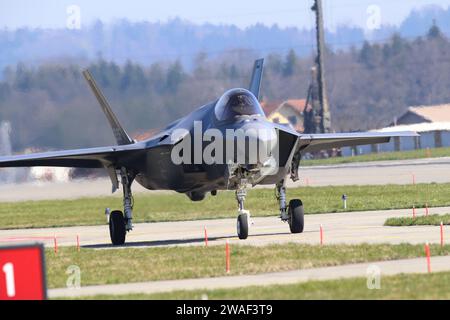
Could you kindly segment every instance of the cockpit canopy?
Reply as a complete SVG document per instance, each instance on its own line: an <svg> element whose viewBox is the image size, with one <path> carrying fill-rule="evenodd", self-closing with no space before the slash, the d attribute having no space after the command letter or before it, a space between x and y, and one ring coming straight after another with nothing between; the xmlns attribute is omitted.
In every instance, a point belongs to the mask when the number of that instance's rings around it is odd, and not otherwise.
<svg viewBox="0 0 450 320"><path fill-rule="evenodd" d="M215 109L215 113L216 117L219 121L232 120L237 116L248 115L258 115L265 116L264 112L255 96L249 91L245 89L231 89L223 94L216 104Z"/></svg>

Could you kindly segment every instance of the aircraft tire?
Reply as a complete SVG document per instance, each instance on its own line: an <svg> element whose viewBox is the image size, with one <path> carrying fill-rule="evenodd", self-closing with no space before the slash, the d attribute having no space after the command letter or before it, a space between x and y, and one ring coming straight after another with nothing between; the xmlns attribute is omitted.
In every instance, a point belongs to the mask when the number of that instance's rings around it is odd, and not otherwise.
<svg viewBox="0 0 450 320"><path fill-rule="evenodd" d="M304 228L304 210L303 205L301 200L297 199L294 199L289 202L289 212L288 210L289 218L289 224L291 233L302 233Z"/></svg>
<svg viewBox="0 0 450 320"><path fill-rule="evenodd" d="M123 245L125 242L126 235L125 220L124 216L122 212L118 210L111 212L109 220L109 227L111 240L113 245Z"/></svg>
<svg viewBox="0 0 450 320"><path fill-rule="evenodd" d="M238 218L237 219L237 232L239 239L243 240L246 239L247 239L248 235L249 228L248 219L248 215L246 214L239 214Z"/></svg>

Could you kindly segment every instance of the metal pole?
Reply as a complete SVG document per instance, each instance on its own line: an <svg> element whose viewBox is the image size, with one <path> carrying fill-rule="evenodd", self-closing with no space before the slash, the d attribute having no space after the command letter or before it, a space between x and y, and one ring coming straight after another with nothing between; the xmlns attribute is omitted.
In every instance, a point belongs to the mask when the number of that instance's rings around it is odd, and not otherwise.
<svg viewBox="0 0 450 320"><path fill-rule="evenodd" d="M324 25L323 21L322 0L316 0L312 8L311 8L316 14L316 26L317 48L317 80L319 87L319 96L321 108L320 117L321 115L321 121L320 128L322 133L329 133L331 130L331 118L329 109L327 96L326 89L326 85L324 71L324 52L325 48L324 41Z"/></svg>

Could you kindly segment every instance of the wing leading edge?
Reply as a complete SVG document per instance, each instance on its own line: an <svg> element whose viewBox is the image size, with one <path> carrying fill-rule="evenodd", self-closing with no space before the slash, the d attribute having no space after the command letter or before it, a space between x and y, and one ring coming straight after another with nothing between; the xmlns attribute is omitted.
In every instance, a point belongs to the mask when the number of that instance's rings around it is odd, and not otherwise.
<svg viewBox="0 0 450 320"><path fill-rule="evenodd" d="M313 152L335 148L375 144L390 142L391 138L400 137L416 137L420 135L415 132L387 132L383 133L373 132L368 132L364 133L348 133L326 134L307 134L299 136L301 153Z"/></svg>
<svg viewBox="0 0 450 320"><path fill-rule="evenodd" d="M145 145L140 143L128 145L71 150L49 152L12 156L8 156L0 157L0 167L21 167L42 166L65 167L92 168L100 168L107 167L112 165L117 166L125 165L131 162L145 150Z"/></svg>

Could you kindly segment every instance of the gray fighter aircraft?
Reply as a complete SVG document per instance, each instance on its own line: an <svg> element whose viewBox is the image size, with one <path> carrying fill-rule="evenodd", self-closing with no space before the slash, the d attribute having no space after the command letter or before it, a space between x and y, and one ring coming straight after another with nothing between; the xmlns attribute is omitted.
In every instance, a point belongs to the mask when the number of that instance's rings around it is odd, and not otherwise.
<svg viewBox="0 0 450 320"><path fill-rule="evenodd" d="M135 180L144 187L151 190L172 190L185 194L193 201L203 200L208 192L215 196L218 190L235 190L238 206L237 233L240 239L247 239L249 230L249 213L244 207L247 185L275 185L281 220L289 223L291 233L302 233L304 226L304 214L302 201L297 199L286 201L286 179L298 180L298 169L302 156L307 153L347 146L374 144L389 142L392 137L416 136L415 132L384 133L300 134L288 126L278 124L268 121L258 101L263 70L263 59L255 61L249 89L235 88L226 92L218 99L199 108L183 118L172 123L152 138L139 142L132 140L114 114L106 99L87 70L83 74L96 97L112 128L117 144L115 146L0 157L0 167L21 167L44 166L90 168L105 168L110 176L114 193L119 187L119 175L123 191L123 211L115 210L110 213L109 224L110 235L113 245L121 245L125 243L126 233L133 228L133 201L131 187ZM231 140L226 134L227 130L244 130L251 133L246 139L247 144L253 137L258 143L258 150L252 149L246 144L242 147L233 148L232 156L227 155L222 161L205 161L201 156L199 161L195 161L199 154L203 154L214 139L204 139L199 147L191 139L190 134L195 135L197 129L203 134L213 129L215 133L223 133L223 142ZM276 157L273 156L273 143L268 143L270 139L254 135L255 130L261 129L275 133ZM179 156L195 160L178 163L173 158L174 150L187 143L191 150L177 150ZM233 147L238 143L235 135L231 141ZM253 163L248 160L256 152L258 152ZM216 135L215 140L222 139ZM241 161L236 160L242 155Z"/></svg>

